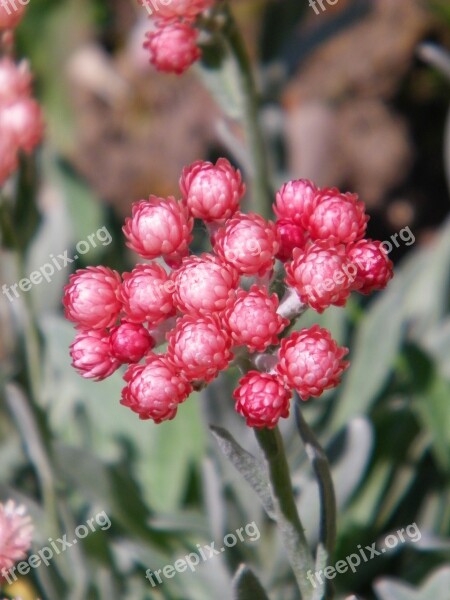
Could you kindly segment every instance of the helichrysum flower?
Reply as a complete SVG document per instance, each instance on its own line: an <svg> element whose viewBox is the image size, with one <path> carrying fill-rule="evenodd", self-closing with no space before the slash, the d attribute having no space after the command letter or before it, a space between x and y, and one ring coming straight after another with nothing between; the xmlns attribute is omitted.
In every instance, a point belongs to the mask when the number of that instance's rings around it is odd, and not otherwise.
<svg viewBox="0 0 450 600"><path fill-rule="evenodd" d="M31 518L27 516L25 507L21 505L16 505L13 500L8 500L5 504L0 503L0 583L3 571L8 571L17 561L21 560L25 557L31 546L33 529Z"/></svg>
<svg viewBox="0 0 450 600"><path fill-rule="evenodd" d="M17 2L14 5L14 10L8 2L0 3L0 33L7 30L16 28L22 19L27 5Z"/></svg>
<svg viewBox="0 0 450 600"><path fill-rule="evenodd" d="M111 328L109 342L111 355L122 363L135 363L140 361L149 351L154 345L154 341L149 332L142 324L123 321L119 325Z"/></svg>
<svg viewBox="0 0 450 600"><path fill-rule="evenodd" d="M146 34L146 40L144 47L150 51L150 61L158 71L169 73L181 74L185 71L196 61L200 58L201 52L197 44L199 34L198 30L185 23L177 22L179 23L170 23Z"/></svg>
<svg viewBox="0 0 450 600"><path fill-rule="evenodd" d="M338 346L328 330L321 328L317 325L293 333L287 338L282 339L278 355L277 372L285 386L296 389L303 400L307 400L310 396L319 396L327 389L335 387L339 384L341 375L350 364L342 359L348 352L347 348Z"/></svg>
<svg viewBox="0 0 450 600"><path fill-rule="evenodd" d="M356 280L354 287L360 293L365 294L369 294L376 290L383 290L393 276L393 263L389 260L381 242L368 240L361 240L350 246L348 250L348 256L350 261L357 268Z"/></svg>
<svg viewBox="0 0 450 600"><path fill-rule="evenodd" d="M83 378L100 381L108 377L118 369L122 362L112 355L110 345L109 336L105 330L92 329L79 331L70 347L70 353L72 360L72 365Z"/></svg>
<svg viewBox="0 0 450 600"><path fill-rule="evenodd" d="M239 204L245 193L245 186L242 180L240 172L232 166L228 160L221 158L214 164L199 160L183 170L180 182L180 188L184 199L192 215L207 222L221 222L231 217L239 208Z"/></svg>
<svg viewBox="0 0 450 600"><path fill-rule="evenodd" d="M276 257L283 262L291 260L293 256L293 252L295 248L299 248L303 249L305 247L307 240L307 235L305 229L300 225L296 224L293 220L287 219L280 219L275 223L279 238L280 246Z"/></svg>
<svg viewBox="0 0 450 600"><path fill-rule="evenodd" d="M288 219L295 222L299 225L304 226L306 220L314 209L318 201L317 197L318 191L316 187L311 181L303 179L290 181L283 185L276 195L276 201L273 208L278 219Z"/></svg>
<svg viewBox="0 0 450 600"><path fill-rule="evenodd" d="M285 418L289 416L290 402L292 394L278 379L276 375L254 371L250 371L244 377L240 379L238 386L232 395L236 401L236 409L246 420L248 426L251 427L261 428L265 427L270 429L276 426L280 418Z"/></svg>

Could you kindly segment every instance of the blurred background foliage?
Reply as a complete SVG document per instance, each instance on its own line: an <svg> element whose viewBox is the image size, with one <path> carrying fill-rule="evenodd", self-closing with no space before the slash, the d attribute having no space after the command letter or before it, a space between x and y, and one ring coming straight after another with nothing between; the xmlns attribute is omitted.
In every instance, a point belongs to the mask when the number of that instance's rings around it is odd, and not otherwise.
<svg viewBox="0 0 450 600"><path fill-rule="evenodd" d="M450 223L448 219L450 170L450 80L417 50L425 42L450 49L450 9L447 0L341 0L317 16L304 0L237 0L233 5L257 68L262 97L262 121L268 142L274 183L300 177L358 192L368 205L370 237L386 240L407 226L414 236L392 245L397 274L388 290L369 300L353 297L345 309L329 309L323 316L306 312L298 327L318 322L329 328L339 342L349 346L352 365L339 389L302 407L327 449L334 475L339 510L337 560L415 521L423 534L419 542L402 544L334 581L339 599L353 593L368 600L448 600L450 558ZM251 565L274 600L297 600L294 582L275 531L251 489L220 453L207 425L227 427L243 447L256 454L256 441L234 411L231 395L238 373L231 372L181 406L177 419L157 426L140 420L120 404L121 374L99 384L84 381L71 369L68 349L74 330L62 317L61 294L70 272L66 269L12 303L0 296L0 386L0 497L14 497L28 505L36 524L35 550L104 509L112 520L111 530L95 533L7 591L27 598L226 600L233 598L233 575L241 561ZM48 136L33 164L24 165L16 224L22 243L23 265L3 237L0 268L0 283L18 281L20 268L27 274L65 250L105 225L113 236L111 245L93 249L72 267L103 263L120 270L130 269L137 259L125 250L120 226L133 201L151 194L177 193L177 180L182 167L195 159L227 156L245 171L248 167L240 118L241 99L232 65L208 61L181 78L162 76L152 71L140 46L149 24L137 2L86 0L32 0L18 36L18 55L28 56L36 76L36 92L45 109ZM253 521L262 534L256 543L243 543L201 565L196 573L183 573L152 589L144 570L154 570ZM291 419L282 424L300 510L308 538L315 544L318 534L318 499L316 485ZM35 355L41 380L34 395L26 372ZM38 339L29 338L33 318L38 326ZM54 507L67 517L55 524Z"/></svg>

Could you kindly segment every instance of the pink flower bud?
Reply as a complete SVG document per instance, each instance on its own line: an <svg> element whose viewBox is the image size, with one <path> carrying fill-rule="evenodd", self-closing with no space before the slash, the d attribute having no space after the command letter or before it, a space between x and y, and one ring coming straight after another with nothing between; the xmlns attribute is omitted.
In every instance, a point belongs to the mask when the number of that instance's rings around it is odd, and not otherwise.
<svg viewBox="0 0 450 600"><path fill-rule="evenodd" d="M347 348L338 346L331 336L329 331L314 324L313 327L292 333L288 338L282 339L278 357L277 371L281 379L286 386L296 389L302 399L307 400L310 396L318 397L327 389L335 387L339 384L342 373L348 368L349 363L342 358L349 352Z"/></svg>
<svg viewBox="0 0 450 600"><path fill-rule="evenodd" d="M111 329L110 334L110 349L112 356L122 363L135 363L140 361L154 345L154 341L146 328L140 324L123 321L121 324Z"/></svg>
<svg viewBox="0 0 450 600"><path fill-rule="evenodd" d="M224 260L236 268L240 274L251 275L257 274L262 276L273 268L274 260L280 246L279 239L274 222L264 220L261 216L253 213L245 214L238 212L217 231L214 238L214 251Z"/></svg>
<svg viewBox="0 0 450 600"><path fill-rule="evenodd" d="M82 327L96 329L104 329L115 324L121 309L121 304L118 298L119 287L121 282L120 276L116 271L100 266L79 270L70 276L69 283L65 288L63 303L65 307L65 317Z"/></svg>
<svg viewBox="0 0 450 600"><path fill-rule="evenodd" d="M179 23L168 24L146 34L147 40L144 45L150 52L150 61L158 71L169 73L174 73L179 75L186 71L192 64L200 58L201 52L197 44L199 34L198 30L185 23L177 22Z"/></svg>
<svg viewBox="0 0 450 600"><path fill-rule="evenodd" d="M72 365L82 377L99 381L108 377L120 367L121 363L118 359L112 356L110 346L109 337L105 330L92 329L94 330L82 330L78 332L74 341L70 347L70 354L72 358Z"/></svg>
<svg viewBox="0 0 450 600"><path fill-rule="evenodd" d="M31 153L35 147L39 144L42 138L44 129L40 105L34 100L30 98L22 98L7 106L0 109L0 130L9 131L12 135L15 143L17 147L23 149L26 153Z"/></svg>
<svg viewBox="0 0 450 600"><path fill-rule="evenodd" d="M289 324L288 320L281 317L277 312L279 302L277 294L269 295L267 289L253 285L249 291L238 290L235 300L225 313L224 320L230 331L235 346L246 345L250 352L263 352L268 346L278 343L278 334Z"/></svg>
<svg viewBox="0 0 450 600"><path fill-rule="evenodd" d="M26 9L26 5L15 1L14 4L9 0L4 0L0 5L0 33L7 30L16 28L22 19L23 16Z"/></svg>
<svg viewBox="0 0 450 600"><path fill-rule="evenodd" d="M214 166L211 162L198 161L183 169L180 186L184 199L192 215L196 218L202 219L206 222L220 222L231 217L237 211L240 202L245 192L245 186L242 182L240 171L232 167L228 160L220 158Z"/></svg>
<svg viewBox="0 0 450 600"><path fill-rule="evenodd" d="M246 422L249 427L273 429L281 418L289 417L290 401L292 394L280 382L275 375L254 371L250 371L239 381L239 385L232 395L236 401L236 411L246 418Z"/></svg>
<svg viewBox="0 0 450 600"><path fill-rule="evenodd" d="M23 61L17 65L11 59L6 57L0 60L0 108L6 105L10 104L19 99L29 96L31 93L31 82L32 78L29 69L28 63Z"/></svg>
<svg viewBox="0 0 450 600"><path fill-rule="evenodd" d="M132 217L126 219L123 230L127 240L127 246L146 259L152 259L162 256L179 262L189 252L188 246L192 239L193 219L189 215L185 206L171 197L165 199L154 196L150 196L148 201L142 200L133 204L132 211Z"/></svg>
<svg viewBox="0 0 450 600"><path fill-rule="evenodd" d="M167 356L177 371L181 372L185 378L191 381L203 381L208 382L215 378L219 372L227 367L232 357L230 350L231 342L230 335L224 329L219 319L212 315L201 317L187 315L177 321L176 327L167 335L168 343Z"/></svg>
<svg viewBox="0 0 450 600"><path fill-rule="evenodd" d="M280 248L276 256L280 261L285 262L292 259L293 251L296 248L304 248L306 244L306 233L303 227L288 219L282 219L275 222L280 241Z"/></svg>
<svg viewBox="0 0 450 600"><path fill-rule="evenodd" d="M0 584L2 580L2 571L8 571L17 562L25 558L27 553L31 547L33 528L30 517L26 515L26 510L23 505L17 506L12 500L8 500L5 504L0 503Z"/></svg>
<svg viewBox="0 0 450 600"><path fill-rule="evenodd" d="M216 256L204 253L201 257L194 256L186 257L179 268L171 276L175 287L174 300L177 307L180 311L194 315L206 314L223 310L228 300L233 296L239 280L239 276L236 270Z"/></svg>
<svg viewBox="0 0 450 600"><path fill-rule="evenodd" d="M122 393L121 404L130 408L139 415L140 419L146 420L151 419L156 423L173 419L176 414L178 405L186 399L192 391L192 387L179 375L164 356L151 354L147 358L145 365L133 365L129 367L124 377L127 384Z"/></svg>
<svg viewBox="0 0 450 600"><path fill-rule="evenodd" d="M376 290L384 289L393 276L393 263L389 260L381 242L367 239L355 243L349 247L348 252L349 261L356 267L357 271L356 281L353 287L361 294L369 294Z"/></svg>
<svg viewBox="0 0 450 600"><path fill-rule="evenodd" d="M290 181L283 185L276 195L276 202L273 207L278 219L288 219L304 227L305 221L314 209L317 203L317 195L318 191L315 185L311 181L303 179Z"/></svg>
<svg viewBox="0 0 450 600"><path fill-rule="evenodd" d="M139 323L149 322L153 327L164 321L175 313L173 298L174 285L165 270L155 262L148 264L138 264L131 273L124 273L122 286L119 291L119 296L128 321Z"/></svg>

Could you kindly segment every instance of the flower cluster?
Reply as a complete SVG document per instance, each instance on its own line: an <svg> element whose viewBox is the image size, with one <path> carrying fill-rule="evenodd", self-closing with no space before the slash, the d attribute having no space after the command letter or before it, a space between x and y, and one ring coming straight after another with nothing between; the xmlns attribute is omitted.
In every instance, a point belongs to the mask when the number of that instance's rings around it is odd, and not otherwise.
<svg viewBox="0 0 450 600"><path fill-rule="evenodd" d="M20 152L31 153L41 140L43 132L43 123L40 105L31 97L31 85L32 79L28 64L24 61L17 64L8 57L0 58L0 184L1 186L18 167L18 157ZM14 28L20 21L24 7L19 4L20 8L17 12L12 10L8 12L4 6L0 7L0 31Z"/></svg>
<svg viewBox="0 0 450 600"><path fill-rule="evenodd" d="M198 45L199 31L195 26L195 22L199 15L206 10L213 4L214 0L170 0L170 2L161 2L157 7L157 11L153 14L155 22L155 29L147 33L144 46L150 53L150 61L158 71L169 73L181 74L200 58L201 52ZM150 0L141 0L141 4L145 5Z"/></svg>
<svg viewBox="0 0 450 600"><path fill-rule="evenodd" d="M208 384L232 363L246 372L234 393L236 408L251 427L274 427L280 418L288 416L293 389L304 401L336 386L349 363L343 359L349 350L339 347L328 331L317 325L285 335L305 308L310 307L321 313L330 304L343 305L352 290L365 294L384 287L392 275L392 266L379 243L363 239L368 219L357 196L332 189L318 190L310 181L289 181L277 194L274 209L278 219L274 222L239 209L246 190L239 171L223 158L214 163L198 161L183 170L180 181L181 199L152 197L135 203L123 229L128 247L148 261L121 275L107 267L90 267L73 274L63 296L67 318L76 324L78 332L71 349L73 365L82 376L99 380L105 378L123 364L128 364L121 403L139 414L141 419L153 419L156 423L174 418L178 407L192 391ZM195 255L189 253L194 221L201 218L210 234L211 252ZM154 349L168 343L159 353Z"/></svg>
<svg viewBox="0 0 450 600"><path fill-rule="evenodd" d="M24 506L17 506L11 499L4 504L0 504L0 585L2 578L2 574L9 570L18 561L23 559L31 546L33 528L30 517L26 515L26 511Z"/></svg>

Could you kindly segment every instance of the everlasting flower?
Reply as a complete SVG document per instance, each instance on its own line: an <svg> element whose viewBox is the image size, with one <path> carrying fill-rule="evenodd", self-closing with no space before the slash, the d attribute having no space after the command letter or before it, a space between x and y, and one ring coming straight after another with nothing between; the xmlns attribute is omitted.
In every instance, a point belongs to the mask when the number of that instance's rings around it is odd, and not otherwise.
<svg viewBox="0 0 450 600"><path fill-rule="evenodd" d="M6 2L0 3L0 33L7 30L16 28L22 19L27 5L17 2L14 3L14 9L10 2L6 0Z"/></svg>
<svg viewBox="0 0 450 600"><path fill-rule="evenodd" d="M184 199L192 215L207 222L219 222L229 218L237 211L240 202L245 192L245 186L242 181L240 172L231 166L228 160L220 158L215 165L209 162L198 161L183 170L180 182L180 188Z"/></svg>
<svg viewBox="0 0 450 600"><path fill-rule="evenodd" d="M128 321L137 323L148 322L154 327L175 313L174 305L172 296L174 287L165 270L157 263L150 264L140 264L135 267L132 272L123 274L123 282L119 291L119 296Z"/></svg>
<svg viewBox="0 0 450 600"><path fill-rule="evenodd" d="M348 250L348 257L352 264L356 266L357 272L354 288L360 293L365 294L369 294L376 290L384 289L393 276L393 263L389 260L381 242L368 239L362 240L350 246Z"/></svg>
<svg viewBox="0 0 450 600"><path fill-rule="evenodd" d="M111 354L122 363L135 363L141 360L154 345L154 341L146 328L140 324L123 321L121 324L110 330L110 346Z"/></svg>
<svg viewBox="0 0 450 600"><path fill-rule="evenodd" d="M162 256L170 261L179 262L188 252L188 246L192 239L193 218L189 216L186 207L172 197L165 199L151 195L148 201L142 200L132 205L132 217L126 219L123 230L127 240L127 246L146 259L152 259Z"/></svg>
<svg viewBox="0 0 450 600"><path fill-rule="evenodd" d="M31 153L35 147L39 144L42 138L44 129L41 110L39 104L34 100L30 98L22 98L5 107L1 108L0 113L0 131L9 131L12 135L15 145L26 152Z"/></svg>
<svg viewBox="0 0 450 600"><path fill-rule="evenodd" d="M174 418L179 404L187 398L192 390L191 386L181 377L169 363L165 357L153 354L147 357L145 365L133 365L129 367L124 377L127 384L122 393L121 404L130 408L139 415L140 419L152 419L157 423Z"/></svg>
<svg viewBox="0 0 450 600"><path fill-rule="evenodd" d="M190 381L203 381L208 382L215 378L219 372L227 367L232 357L230 350L231 338L221 325L220 320L214 315L195 317L186 314L183 318L179 319L175 327L167 336L168 342L167 356L177 371L182 373L184 377Z"/></svg>
<svg viewBox="0 0 450 600"><path fill-rule="evenodd" d="M185 71L196 61L200 58L201 52L197 44L199 34L198 30L185 23L178 22L165 25L155 31L152 31L146 34L147 39L144 45L150 52L150 61L158 71L169 73L175 73L179 75Z"/></svg>
<svg viewBox="0 0 450 600"><path fill-rule="evenodd" d="M248 292L242 289L238 291L235 300L225 313L224 320L230 331L234 344L238 346L245 345L252 352L258 351L262 352L270 345L278 343L278 334L289 324L288 320L281 317L277 312L279 301L276 294L269 296L267 289L254 285Z"/></svg>
<svg viewBox="0 0 450 600"><path fill-rule="evenodd" d="M275 375L254 371L250 371L244 377L240 379L238 388L234 391L233 396L236 401L236 409L242 416L246 418L246 422L249 427L263 428L264 427L271 429L276 426L280 418L285 418L289 416L290 400L292 395L280 382Z"/></svg>
<svg viewBox="0 0 450 600"><path fill-rule="evenodd" d="M89 267L78 271L70 276L69 283L65 288L65 292L63 300L66 318L82 327L96 329L103 329L114 325L121 309L121 304L118 298L119 287L121 282L120 275L115 271L100 265L99 267Z"/></svg>
<svg viewBox="0 0 450 600"><path fill-rule="evenodd" d="M302 302L307 304L321 314L329 305L343 306L350 294L356 274L356 269L350 262L345 253L344 247L335 247L325 242L316 242L308 246L305 250L295 249L293 253L293 261L286 265L287 283L296 290Z"/></svg>
<svg viewBox="0 0 450 600"><path fill-rule="evenodd" d="M285 385L296 389L302 399L306 400L311 396L315 397L319 396L327 389L335 387L339 384L341 375L350 364L342 359L348 352L347 348L338 346L331 336L328 330L320 328L317 324L313 327L292 333L288 338L282 339L278 357L277 371L282 381Z"/></svg>
<svg viewBox="0 0 450 600"><path fill-rule="evenodd" d="M200 257L194 256L186 257L179 268L173 273L172 277L174 284L174 300L177 307L181 312L192 314L206 314L223 310L227 302L233 295L238 282L239 276L236 270L214 255L204 254Z"/></svg>
<svg viewBox="0 0 450 600"><path fill-rule="evenodd" d="M273 207L278 219L287 219L295 222L295 223L304 227L305 223L317 204L317 197L318 191L314 184L308 180L300 179L285 183L276 195L276 202Z"/></svg>
<svg viewBox="0 0 450 600"><path fill-rule="evenodd" d="M9 570L17 561L21 560L25 557L31 546L33 528L30 517L26 515L26 510L24 506L17 506L12 500L8 500L5 504L0 504L0 583L2 578L2 573Z"/></svg>
<svg viewBox="0 0 450 600"><path fill-rule="evenodd" d="M365 208L364 203L358 200L358 195L349 193L343 194L336 189L324 189L317 197L317 205L307 219L305 223L312 240L326 240L335 244L353 242L359 240L364 236L367 225L368 217L365 213Z"/></svg>
<svg viewBox="0 0 450 600"><path fill-rule="evenodd" d="M292 259L294 249L299 248L303 249L306 244L306 237L304 228L293 221L288 219L281 219L275 222L280 242L280 247L276 257L283 262L285 262Z"/></svg>
<svg viewBox="0 0 450 600"><path fill-rule="evenodd" d="M279 238L274 222L264 220L260 215L251 213L245 214L238 212L218 230L214 238L214 251L224 260L236 268L240 274L251 275L263 275L273 268L274 259L280 248Z"/></svg>
<svg viewBox="0 0 450 600"><path fill-rule="evenodd" d="M31 82L32 78L29 69L28 63L23 61L17 65L9 57L0 59L0 108L10 104L19 99L29 96L31 93Z"/></svg>
<svg viewBox="0 0 450 600"><path fill-rule="evenodd" d="M109 336L106 331L95 329L91 330L82 330L78 332L74 341L70 347L70 353L72 360L72 365L83 378L92 379L96 381L100 381L112 375L121 365L121 361L112 355L110 345Z"/></svg>

